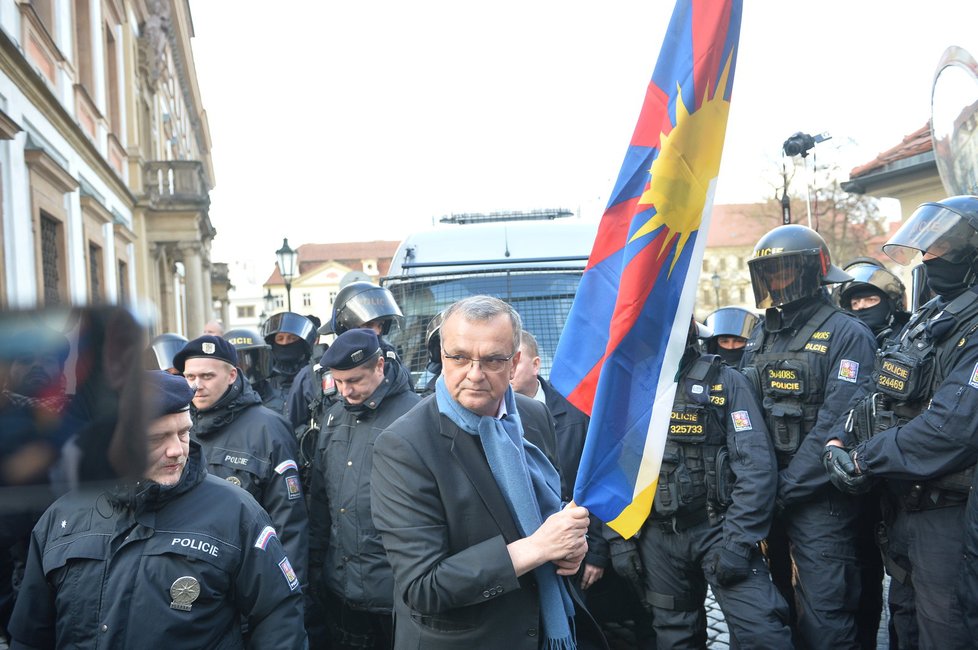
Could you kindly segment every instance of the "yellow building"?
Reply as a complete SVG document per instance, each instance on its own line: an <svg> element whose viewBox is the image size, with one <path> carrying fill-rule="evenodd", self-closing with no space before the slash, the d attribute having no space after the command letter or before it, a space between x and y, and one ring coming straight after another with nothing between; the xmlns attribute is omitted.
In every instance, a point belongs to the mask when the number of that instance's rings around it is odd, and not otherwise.
<svg viewBox="0 0 978 650"><path fill-rule="evenodd" d="M191 52L192 23L187 0L0 0L0 240L0 307L68 304L116 303L151 311L157 330L197 335L214 312L208 251L215 232L208 215L209 193L214 184L208 130Z"/></svg>

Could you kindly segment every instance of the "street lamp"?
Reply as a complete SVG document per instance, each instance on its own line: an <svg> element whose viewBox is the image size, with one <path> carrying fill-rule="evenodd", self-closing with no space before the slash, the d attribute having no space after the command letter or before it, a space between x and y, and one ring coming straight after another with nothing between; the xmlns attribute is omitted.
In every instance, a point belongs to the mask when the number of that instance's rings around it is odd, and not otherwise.
<svg viewBox="0 0 978 650"><path fill-rule="evenodd" d="M712 286L713 286L715 294L715 298L716 308L719 309L720 307L720 302L719 291L720 287L721 279L718 273L715 270L711 277Z"/></svg>
<svg viewBox="0 0 978 650"><path fill-rule="evenodd" d="M284 280L287 294L287 299L288 311L292 312L291 305L291 283L295 275L297 256L297 252L289 246L287 238L283 238L283 247L276 251L276 254L280 272Z"/></svg>
<svg viewBox="0 0 978 650"><path fill-rule="evenodd" d="M266 293L263 297L264 306L264 310L267 314L271 314L274 308L274 304L275 298L269 287Z"/></svg>

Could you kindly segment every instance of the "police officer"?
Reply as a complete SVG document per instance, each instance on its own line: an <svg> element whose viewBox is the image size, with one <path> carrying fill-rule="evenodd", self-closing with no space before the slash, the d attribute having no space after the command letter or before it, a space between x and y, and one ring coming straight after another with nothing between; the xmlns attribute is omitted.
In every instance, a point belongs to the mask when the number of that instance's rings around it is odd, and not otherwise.
<svg viewBox="0 0 978 650"><path fill-rule="evenodd" d="M746 343L758 322L757 315L745 309L733 306L726 306L718 309L708 316L705 323L706 329L711 332L711 336L705 339L704 346L708 354L716 354L729 365L735 368L739 368Z"/></svg>
<svg viewBox="0 0 978 650"><path fill-rule="evenodd" d="M175 374L179 374L173 366L173 358L187 343L188 339L176 333L164 333L155 337L146 351L146 360L143 368L150 370L163 370Z"/></svg>
<svg viewBox="0 0 978 650"><path fill-rule="evenodd" d="M377 334L371 328L349 329L339 336L323 356L322 365L331 372L338 390L339 400L330 407L319 437L312 475L310 525L310 565L319 600L326 602L332 648L390 648L392 641L393 573L371 519L370 482L374 441L384 429L419 402L420 398L411 388L402 365L386 363Z"/></svg>
<svg viewBox="0 0 978 650"><path fill-rule="evenodd" d="M761 394L765 421L775 449L779 472L775 521L766 544L773 579L797 613L796 636L810 648L850 648L856 646L855 616L859 591L858 568L854 555L855 501L832 488L821 466L822 447L832 435L831 429L860 385L866 383L875 353L875 338L863 322L832 304L823 286L852 279L832 263L826 243L817 232L801 225L783 225L761 237L748 263L757 307L766 310L762 324L755 329L744 350L743 367ZM792 586L793 566L797 573L796 585Z"/></svg>
<svg viewBox="0 0 978 650"><path fill-rule="evenodd" d="M93 647L244 648L241 621L248 622L248 648L302 648L306 645L299 582L266 514L249 495L206 473L199 445L189 439L191 420L187 410L194 393L182 378L158 371L147 373L152 394L151 419L147 428L147 464L142 480L108 490L88 490L69 493L50 506L33 531L24 581L9 629L13 648Z"/></svg>
<svg viewBox="0 0 978 650"><path fill-rule="evenodd" d="M891 637L916 638L916 632L905 629L901 634L896 629L902 619L912 624L912 617L902 617L898 612L905 610L912 612L913 596L911 583L906 578L909 566L905 559L904 542L892 534L892 508L887 495L875 490L869 494L859 496L857 527L857 556L861 569L861 591L857 617L860 645L867 649L875 649L882 605L883 554L891 568L891 601L902 603L892 611L889 620ZM855 279L838 286L837 294L841 308L852 313L870 327L880 345L900 331L909 318L905 288L901 280L878 261L868 257L855 259L843 268ZM884 523L884 510L889 524Z"/></svg>
<svg viewBox="0 0 978 650"><path fill-rule="evenodd" d="M784 648L791 645L787 606L773 584L757 545L767 534L773 512L776 480L774 451L761 412L745 378L714 355L700 354L697 338L698 325L693 320L679 370L678 385L652 511L640 534L639 545L659 648L697 648L706 646L705 595L709 583L725 616L732 639L741 647Z"/></svg>
<svg viewBox="0 0 978 650"><path fill-rule="evenodd" d="M361 281L348 284L339 291L333 303L333 310L329 323L319 328L318 333L340 335L350 329L366 327L374 330L378 336L385 336L402 320L402 314L389 290L370 283ZM325 412L338 398L330 373L322 366L321 359L319 364L309 363L298 372L286 398L286 416L299 439L303 452L308 446L308 442L318 436L319 427ZM392 345L381 338L381 345L389 363L400 363Z"/></svg>
<svg viewBox="0 0 978 650"><path fill-rule="evenodd" d="M882 347L873 374L875 384L850 412L846 435L828 442L823 459L834 484L848 490L862 490L873 477L884 477L898 504L892 533L906 541L920 648L974 648L975 637L967 633L962 606L953 595L962 571L973 571L964 552L966 501L970 495L978 452L978 276L978 196L959 196L921 205L883 247L885 253L900 264L908 264L918 252L922 253L929 286L937 296L913 314L899 335ZM847 452L836 445L856 444ZM899 639L900 647L908 646L906 639Z"/></svg>
<svg viewBox="0 0 978 650"><path fill-rule="evenodd" d="M280 312L270 317L262 326L261 332L264 339L271 347L272 371L269 381L272 389L269 397L264 402L265 406L278 413L286 414L287 397L297 374L308 362L319 335L313 323L307 317L291 312Z"/></svg>
<svg viewBox="0 0 978 650"><path fill-rule="evenodd" d="M910 315L906 310L907 301L904 283L894 274L873 258L857 258L843 269L854 278L838 287L839 305L845 310L850 311L871 328L880 345L887 338L899 332L908 320Z"/></svg>
<svg viewBox="0 0 978 650"><path fill-rule="evenodd" d="M192 436L202 446L208 472L248 491L268 513L296 572L303 584L307 583L308 525L307 509L298 473L296 441L282 416L262 406L261 399L244 377L239 368L235 348L221 337L206 335L190 341L174 358L175 367L196 390L190 410L193 421Z"/></svg>

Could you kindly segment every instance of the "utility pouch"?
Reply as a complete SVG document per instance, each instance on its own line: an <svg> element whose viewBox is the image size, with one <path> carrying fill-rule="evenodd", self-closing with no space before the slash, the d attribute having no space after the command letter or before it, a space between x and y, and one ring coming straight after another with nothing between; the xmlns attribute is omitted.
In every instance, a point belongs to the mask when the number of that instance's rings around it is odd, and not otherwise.
<svg viewBox="0 0 978 650"><path fill-rule="evenodd" d="M919 401L927 396L923 393L929 388L933 369L933 355L927 354L923 358L906 354L897 350L887 350L881 356L873 372L872 378L879 392L897 402L910 402Z"/></svg>
<svg viewBox="0 0 978 650"><path fill-rule="evenodd" d="M732 501L732 491L735 479L730 462L729 452L725 446L717 451L713 465L712 474L708 472L707 478L708 482L708 503L720 511L725 511Z"/></svg>
<svg viewBox="0 0 978 650"><path fill-rule="evenodd" d="M660 472L653 504L653 512L656 518L665 518L673 516L679 510L679 490L677 473L681 458L675 449L671 450L667 444L660 468Z"/></svg>
<svg viewBox="0 0 978 650"><path fill-rule="evenodd" d="M765 397L763 404L764 411L769 414L768 423L775 451L781 454L793 455L797 450L805 433L803 428L804 410L799 400L781 400L775 401L769 397Z"/></svg>

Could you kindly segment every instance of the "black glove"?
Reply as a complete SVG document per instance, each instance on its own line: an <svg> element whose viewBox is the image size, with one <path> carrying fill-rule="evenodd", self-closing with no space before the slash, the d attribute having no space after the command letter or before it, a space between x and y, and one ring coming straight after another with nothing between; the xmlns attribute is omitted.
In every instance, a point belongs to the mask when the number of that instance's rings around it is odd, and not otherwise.
<svg viewBox="0 0 978 650"><path fill-rule="evenodd" d="M872 486L871 479L867 474L860 472L854 458L854 452L841 447L826 444L822 456L822 462L831 483L838 489L844 493L853 494L862 494L870 490Z"/></svg>
<svg viewBox="0 0 978 650"><path fill-rule="evenodd" d="M747 547L739 544L734 547L720 546L719 551L715 556L714 571L718 585L725 587L730 586L745 580L751 575L750 558L754 551L753 547Z"/></svg>

